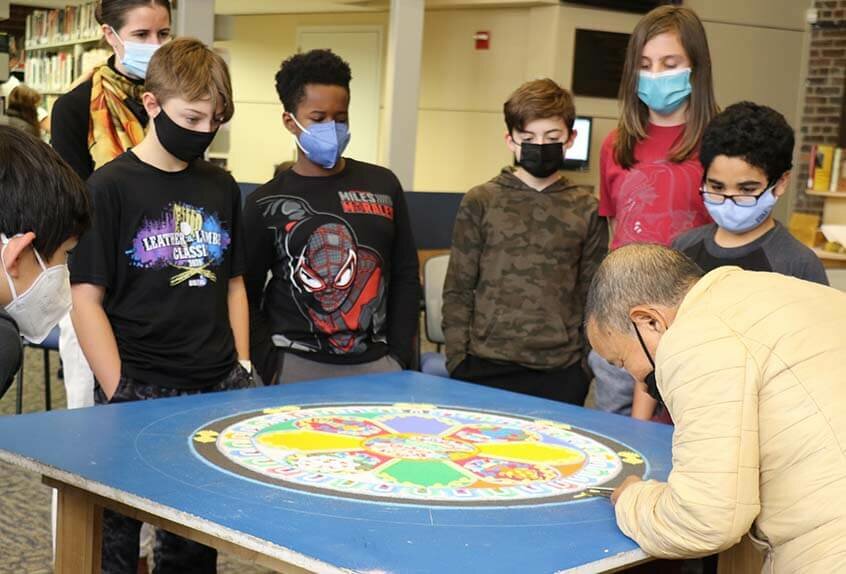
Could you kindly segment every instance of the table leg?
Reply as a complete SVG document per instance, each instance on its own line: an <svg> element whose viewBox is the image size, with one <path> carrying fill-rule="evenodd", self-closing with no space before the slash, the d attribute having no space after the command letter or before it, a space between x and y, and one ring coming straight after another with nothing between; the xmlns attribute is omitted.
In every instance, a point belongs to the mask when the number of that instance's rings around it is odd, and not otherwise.
<svg viewBox="0 0 846 574"><path fill-rule="evenodd" d="M55 570L55 574L99 574L101 558L102 510L89 493L69 485L58 485L57 541Z"/></svg>

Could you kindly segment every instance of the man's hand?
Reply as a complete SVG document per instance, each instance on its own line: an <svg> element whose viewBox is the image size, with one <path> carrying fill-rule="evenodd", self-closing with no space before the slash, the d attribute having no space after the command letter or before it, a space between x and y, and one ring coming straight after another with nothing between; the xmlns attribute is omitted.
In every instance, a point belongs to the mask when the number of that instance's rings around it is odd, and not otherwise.
<svg viewBox="0 0 846 574"><path fill-rule="evenodd" d="M631 485L641 481L642 480L640 477L632 475L626 478L615 490L612 494L610 499L612 504L616 504L623 491Z"/></svg>

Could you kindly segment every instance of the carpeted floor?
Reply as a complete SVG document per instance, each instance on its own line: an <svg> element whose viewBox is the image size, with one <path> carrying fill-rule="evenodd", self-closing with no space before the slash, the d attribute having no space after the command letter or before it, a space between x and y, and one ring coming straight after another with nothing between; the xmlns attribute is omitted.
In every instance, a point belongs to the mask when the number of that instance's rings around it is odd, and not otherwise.
<svg viewBox="0 0 846 574"><path fill-rule="evenodd" d="M0 547L0 573L29 574L52 572L51 513L51 490L41 484L39 476L0 462ZM43 363L41 350L26 349L23 412L40 411L44 409ZM224 574L264 574L271 571L241 563L230 557L222 556L219 560L219 573ZM53 407L57 409L65 407L65 394L63 384L57 377L58 355L51 352L51 387L53 395ZM14 416L16 387L14 385L0 401L0 416Z"/></svg>

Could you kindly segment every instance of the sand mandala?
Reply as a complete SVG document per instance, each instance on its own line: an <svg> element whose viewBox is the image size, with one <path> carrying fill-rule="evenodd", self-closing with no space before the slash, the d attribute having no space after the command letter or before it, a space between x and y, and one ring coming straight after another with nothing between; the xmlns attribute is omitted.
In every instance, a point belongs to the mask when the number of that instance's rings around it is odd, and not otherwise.
<svg viewBox="0 0 846 574"><path fill-rule="evenodd" d="M590 497L600 490L607 492L630 474L645 475L644 459L629 447L612 439L558 422L525 418L513 415L422 404L287 406L243 413L212 422L191 435L194 452L212 466L237 475L271 485L331 496L404 504L452 506L508 506L566 502Z"/></svg>

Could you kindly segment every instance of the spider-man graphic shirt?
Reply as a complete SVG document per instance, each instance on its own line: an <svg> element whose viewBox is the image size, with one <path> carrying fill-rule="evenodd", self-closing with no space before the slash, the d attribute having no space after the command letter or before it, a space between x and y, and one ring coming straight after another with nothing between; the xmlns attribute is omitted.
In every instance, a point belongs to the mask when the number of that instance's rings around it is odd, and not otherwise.
<svg viewBox="0 0 846 574"><path fill-rule="evenodd" d="M248 196L244 212L247 250L247 289L250 302L253 346L264 343L323 362L347 364L373 361L389 353L407 367L411 362L416 331L420 292L417 255L401 185L392 172L381 167L348 159L342 172L328 177L304 177L289 169Z"/></svg>
<svg viewBox="0 0 846 574"><path fill-rule="evenodd" d="M71 283L89 283L105 288L103 305L115 335L122 364L122 375L138 382L182 389L201 388L223 381L237 362L228 311L229 280L244 273L240 191L229 173L199 159L180 172L165 172L141 161L130 150L96 171L87 182L94 208L94 227L81 238L70 259Z"/></svg>

